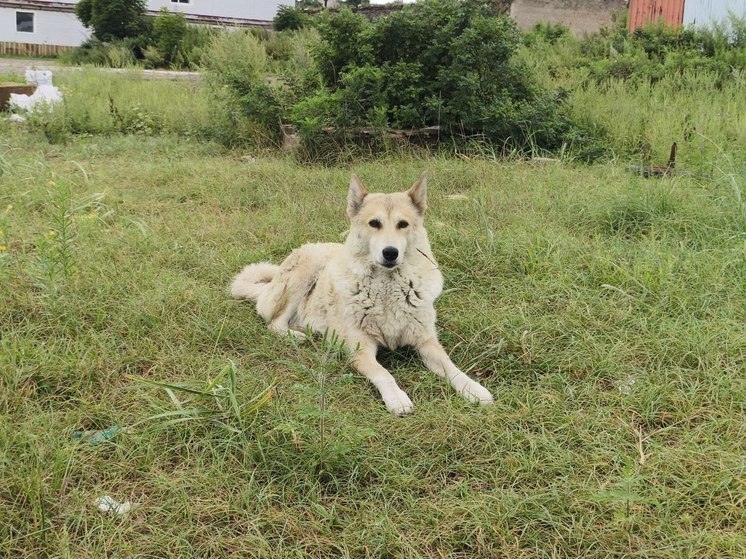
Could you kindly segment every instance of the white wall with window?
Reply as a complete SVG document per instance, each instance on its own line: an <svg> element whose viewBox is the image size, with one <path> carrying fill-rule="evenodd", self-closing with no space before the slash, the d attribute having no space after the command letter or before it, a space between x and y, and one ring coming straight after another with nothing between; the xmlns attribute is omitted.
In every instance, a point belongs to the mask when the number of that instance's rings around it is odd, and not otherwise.
<svg viewBox="0 0 746 559"><path fill-rule="evenodd" d="M73 13L66 13L43 10L36 10L25 8L8 8L2 7L0 11L0 41L7 42L69 46L78 46L90 36L90 32L84 27Z"/></svg>
<svg viewBox="0 0 746 559"><path fill-rule="evenodd" d="M274 18L280 5L294 6L294 0L148 0L147 5L148 9L156 11L164 7L172 11L208 16L248 19L270 21Z"/></svg>
<svg viewBox="0 0 746 559"><path fill-rule="evenodd" d="M91 32L83 26L72 11L72 7L78 0L31 0L27 2L17 2L18 7L7 7L8 3L0 8L0 42L41 44L65 46L79 46L90 37ZM162 7L187 14L217 17L265 21L269 22L274 18L280 6L294 6L294 0L148 0L146 5L148 10L157 11ZM55 11L55 7L66 3L69 7L62 11ZM49 4L44 10L36 9L41 4Z"/></svg>

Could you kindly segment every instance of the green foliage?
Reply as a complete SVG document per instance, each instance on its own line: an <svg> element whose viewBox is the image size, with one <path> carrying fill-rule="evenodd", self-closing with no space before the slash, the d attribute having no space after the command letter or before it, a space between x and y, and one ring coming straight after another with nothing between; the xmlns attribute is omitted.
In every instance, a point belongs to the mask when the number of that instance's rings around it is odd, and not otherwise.
<svg viewBox="0 0 746 559"><path fill-rule="evenodd" d="M313 55L325 84L331 88L335 88L343 72L350 66L362 66L373 62L371 48L365 40L365 34L370 28L370 24L364 16L354 13L346 8L334 14L324 13L318 27L322 41L316 47Z"/></svg>
<svg viewBox="0 0 746 559"><path fill-rule="evenodd" d="M89 64L98 66L123 67L142 65L149 69L162 67L195 69L199 66L203 52L217 31L209 27L188 25L183 14L169 11L163 7L155 18L142 17L128 27L129 31L122 39L108 32L102 39L101 34L94 32L94 36L84 44L63 54L61 58L67 63L76 65ZM97 0L85 0L76 6L81 13L80 18L91 23L94 4Z"/></svg>
<svg viewBox="0 0 746 559"><path fill-rule="evenodd" d="M526 32L523 37L524 44L531 46L540 40L552 45L556 44L559 40L570 36L570 29L566 26L560 23L544 22L539 22L532 27L530 31Z"/></svg>
<svg viewBox="0 0 746 559"><path fill-rule="evenodd" d="M242 134L248 130L248 134L254 139L278 141L281 134L280 126L281 118L281 93L278 88L267 83L265 76L268 60L265 47L253 33L243 30L236 31L216 36L202 57L202 65L206 74L206 80L211 93L216 102L216 118L224 123L225 136L224 141L229 144L248 139Z"/></svg>
<svg viewBox="0 0 746 559"><path fill-rule="evenodd" d="M318 27L322 41L313 54L326 88L317 93L317 99L301 104L294 113L295 123L307 130L309 123L323 119L320 129L362 126L406 128L440 125L445 137L477 137L509 149L555 150L563 147L573 149L571 137L579 137L572 118L565 109L564 96L544 91L536 82L529 69L516 62L514 56L520 43L520 35L511 19L493 16L494 3L478 0L427 0L404 8L372 23L362 16L344 9L335 14L326 14ZM308 108L320 103L326 110L313 116ZM586 155L600 152L594 149L585 151Z"/></svg>
<svg viewBox="0 0 746 559"><path fill-rule="evenodd" d="M178 54L175 58L172 64L173 66L197 70L201 65L202 61L202 57L214 38L223 31L204 26L188 25L185 33L178 48Z"/></svg>
<svg viewBox="0 0 746 559"><path fill-rule="evenodd" d="M146 5L144 0L82 0L76 4L76 14L85 27L92 28L94 37L106 42L116 39L136 36L142 32L144 23L144 17Z"/></svg>
<svg viewBox="0 0 746 559"><path fill-rule="evenodd" d="M580 52L585 58L575 62L588 67L592 78L601 83L618 79L630 81L634 83L655 82L668 75L682 75L689 71L704 71L710 73L719 84L726 80L733 70L746 71L746 42L743 38L746 20L731 17L728 25L709 28L671 28L660 23L643 26L631 33L624 27L618 26L587 37L580 43Z"/></svg>
<svg viewBox="0 0 746 559"><path fill-rule="evenodd" d="M284 5L279 7L276 15L273 21L273 27L276 31L297 30L307 26L311 23L310 17L299 8Z"/></svg>
<svg viewBox="0 0 746 559"><path fill-rule="evenodd" d="M149 48L142 37L113 40L107 43L91 38L79 47L67 51L61 55L61 60L66 64L99 66L103 67L122 68L134 66L138 63L137 54L144 54Z"/></svg>
<svg viewBox="0 0 746 559"><path fill-rule="evenodd" d="M273 386L269 387L247 402L239 402L237 392L239 373L235 363L231 360L214 378L203 381L196 380L177 383L162 382L132 375L130 379L144 385L164 390L168 395L175 408L154 415L141 421L151 425L153 429L164 430L182 426L187 423L205 423L213 425L223 431L223 435L228 437L237 436L243 437L247 435L257 412L269 402L273 394Z"/></svg>
<svg viewBox="0 0 746 559"><path fill-rule="evenodd" d="M153 22L153 38L157 49L163 61L167 65L172 65L175 60L181 55L183 57L181 51L184 40L187 34L188 27L185 16L181 13L175 12L171 12L165 7L159 11Z"/></svg>
<svg viewBox="0 0 746 559"><path fill-rule="evenodd" d="M217 134L217 124L210 113L215 110L200 84L196 82L177 82L169 80L148 80L138 76L136 70L118 74L91 68L87 68L77 72L71 72L55 78L55 83L64 93L63 102L47 109L34 111L28 115L23 127L29 130L39 132L51 144L64 144L76 137L86 137L91 135L136 134L141 136L148 135L171 134L183 137L209 138Z"/></svg>

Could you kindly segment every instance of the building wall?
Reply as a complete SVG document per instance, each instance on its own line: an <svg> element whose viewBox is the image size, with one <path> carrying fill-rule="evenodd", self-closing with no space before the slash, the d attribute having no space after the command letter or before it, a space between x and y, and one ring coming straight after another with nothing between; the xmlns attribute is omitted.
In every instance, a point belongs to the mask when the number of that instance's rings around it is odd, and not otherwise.
<svg viewBox="0 0 746 559"><path fill-rule="evenodd" d="M81 44L90 36L90 32L84 27L73 13L65 13L42 10L36 10L24 8L12 8L0 7L0 41L7 42L69 46L77 46ZM16 32L16 11L34 13L34 33Z"/></svg>
<svg viewBox="0 0 746 559"><path fill-rule="evenodd" d="M626 0L513 0L510 9L510 15L521 29L528 30L538 23L558 23L566 26L577 35L595 32L612 23L612 13L626 9Z"/></svg>
<svg viewBox="0 0 746 559"><path fill-rule="evenodd" d="M0 43L42 45L78 46L90 37L90 31L83 26L72 11L78 0L31 0L27 2L20 0L8 0L0 3ZM294 6L294 0L190 0L189 4L167 0L148 0L146 9L157 12L162 6L174 11L208 17L270 22L275 16L279 7L283 5ZM34 14L34 33L20 32L16 31L16 11L30 12ZM47 9L33 9L38 7L44 7ZM204 23L215 23L209 20ZM59 8L60 4L67 5Z"/></svg>
<svg viewBox="0 0 746 559"><path fill-rule="evenodd" d="M294 0L190 0L189 4L165 0L148 0L147 9L156 11L164 7L172 11L182 12L186 14L195 14L207 16L224 17L271 21L275 16L279 7L283 5L294 6Z"/></svg>
<svg viewBox="0 0 746 559"><path fill-rule="evenodd" d="M684 6L683 21L684 25L709 26L716 23L727 23L729 10L735 15L742 18L746 17L746 0L686 0Z"/></svg>

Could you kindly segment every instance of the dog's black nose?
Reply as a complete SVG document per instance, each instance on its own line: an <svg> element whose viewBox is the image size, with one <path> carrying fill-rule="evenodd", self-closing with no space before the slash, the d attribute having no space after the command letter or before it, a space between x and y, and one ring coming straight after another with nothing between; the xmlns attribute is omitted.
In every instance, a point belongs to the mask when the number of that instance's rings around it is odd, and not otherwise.
<svg viewBox="0 0 746 559"><path fill-rule="evenodd" d="M385 247L382 252L385 261L389 262L393 262L398 258L399 252L397 248L393 247Z"/></svg>

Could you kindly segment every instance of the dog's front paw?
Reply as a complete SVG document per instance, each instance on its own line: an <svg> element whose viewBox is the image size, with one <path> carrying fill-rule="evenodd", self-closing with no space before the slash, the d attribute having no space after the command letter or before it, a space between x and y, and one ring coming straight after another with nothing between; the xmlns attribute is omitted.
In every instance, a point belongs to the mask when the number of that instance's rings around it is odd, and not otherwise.
<svg viewBox="0 0 746 559"><path fill-rule="evenodd" d="M477 382L472 380L462 388L461 393L463 397L471 402L480 404L481 405L488 405L493 403L493 397L489 391Z"/></svg>
<svg viewBox="0 0 746 559"><path fill-rule="evenodd" d="M293 338L296 340L300 342L306 341L309 337L305 334L295 330L289 329L284 333L289 337Z"/></svg>
<svg viewBox="0 0 746 559"><path fill-rule="evenodd" d="M413 409L413 403L406 393L397 387L388 394L382 394L385 405L390 412L396 416L403 416L412 413Z"/></svg>

